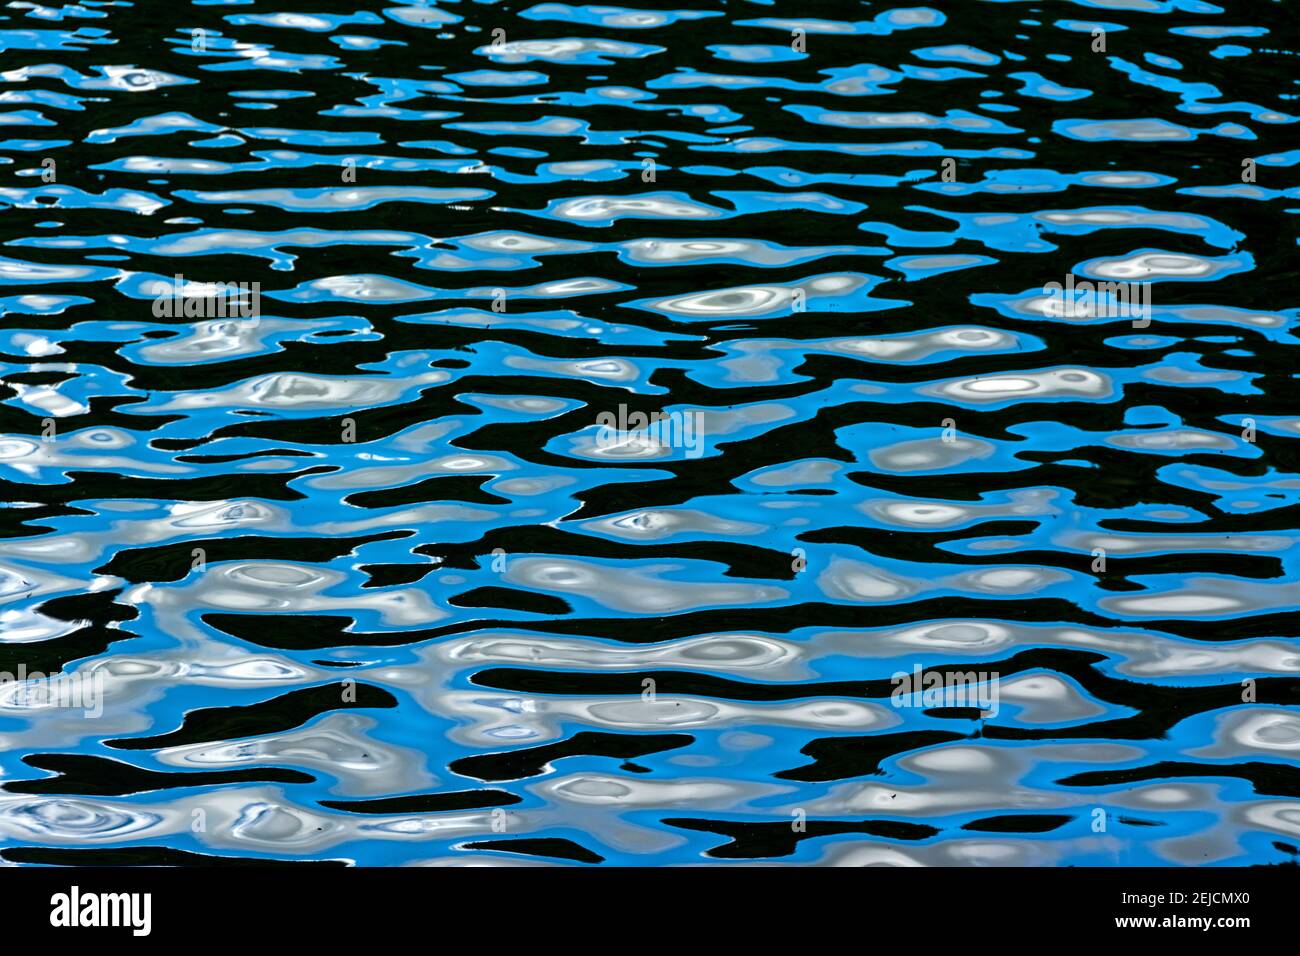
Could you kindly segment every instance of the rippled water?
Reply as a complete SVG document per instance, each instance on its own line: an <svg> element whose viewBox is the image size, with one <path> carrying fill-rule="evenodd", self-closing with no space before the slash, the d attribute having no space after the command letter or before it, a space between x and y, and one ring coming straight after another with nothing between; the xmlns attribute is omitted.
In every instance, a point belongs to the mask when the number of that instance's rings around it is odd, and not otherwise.
<svg viewBox="0 0 1300 956"><path fill-rule="evenodd" d="M1300 410L1296 406L1296 8L1173 0L955 3L932 7L729 0L686 9L449 1L415 6L86 0L59 8L12 1L0 13L0 499L0 664L14 679L0 686L0 853L7 862L177 862L216 857L392 864L516 863L1185 864L1288 862L1300 843L1300 652L1296 649ZM1110 297L1053 299L1050 283L1133 282L1150 309L1134 319ZM971 677L969 696L908 694L934 675Z"/></svg>

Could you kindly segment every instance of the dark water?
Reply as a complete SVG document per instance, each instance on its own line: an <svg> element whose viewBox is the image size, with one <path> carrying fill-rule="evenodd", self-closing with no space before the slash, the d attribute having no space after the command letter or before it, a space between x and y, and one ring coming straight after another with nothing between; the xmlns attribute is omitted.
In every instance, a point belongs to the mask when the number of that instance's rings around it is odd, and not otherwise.
<svg viewBox="0 0 1300 956"><path fill-rule="evenodd" d="M63 8L13 2L0 11L0 500L0 665L16 679L0 686L0 857L18 863L175 862L220 858L399 863L1241 864L1294 861L1300 843L1298 553L1296 6L1145 0L1084 3L962 2L935 7L749 2L630 8L454 2L408 7L87 1ZM1066 301L1048 290L1077 282L1126 283Z"/></svg>

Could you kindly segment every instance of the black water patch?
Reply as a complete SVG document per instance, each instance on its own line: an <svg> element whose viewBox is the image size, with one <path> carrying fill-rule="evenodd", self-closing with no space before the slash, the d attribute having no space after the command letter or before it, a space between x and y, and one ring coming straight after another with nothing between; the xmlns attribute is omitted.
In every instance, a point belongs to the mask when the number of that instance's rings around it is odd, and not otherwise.
<svg viewBox="0 0 1300 956"><path fill-rule="evenodd" d="M204 564L246 560L273 561L296 561L322 563L350 554L360 547L371 542L399 539L408 536L411 532L397 531L350 538L245 536L214 538L192 538L184 542L118 551L108 563L95 569L96 573L119 576L133 582L163 582L178 581L195 572L195 562L201 560ZM199 548L202 554L195 556L194 550Z"/></svg>
<svg viewBox="0 0 1300 956"><path fill-rule="evenodd" d="M259 783L306 784L315 782L316 778L302 771L273 767L193 772L158 772L136 767L121 761L89 755L52 753L24 755L23 762L35 768L56 773L55 777L8 781L0 789L14 793L116 796L190 787L212 787L228 784Z"/></svg>
<svg viewBox="0 0 1300 956"><path fill-rule="evenodd" d="M293 691L276 698L250 705L201 709L187 713L180 728L167 734L146 737L105 740L104 745L122 750L150 750L279 733L294 729L330 711L351 709L396 708L398 702L388 691L363 683L347 684L337 683Z"/></svg>
<svg viewBox="0 0 1300 956"><path fill-rule="evenodd" d="M518 839L485 840L473 842L465 845L465 849L471 849L520 854L530 856L567 860L579 863L597 864L605 862L605 858L586 848L570 840L563 838L522 838Z"/></svg>
<svg viewBox="0 0 1300 956"><path fill-rule="evenodd" d="M449 767L453 772L486 781L515 780L539 775L554 761L573 756L597 756L627 759L687 746L694 742L694 737L684 734L621 735L599 732L582 731L561 742L494 754L481 754L453 761Z"/></svg>
<svg viewBox="0 0 1300 956"><path fill-rule="evenodd" d="M1056 781L1060 786L1081 787L1114 787L1155 780L1235 778L1250 781L1257 795L1300 799L1300 768L1293 764L1264 761L1252 761L1233 763L1204 763L1193 761L1162 761L1151 765L1080 772Z"/></svg>
<svg viewBox="0 0 1300 956"><path fill-rule="evenodd" d="M522 802L522 798L507 791L492 789L482 789L441 793L421 794L360 800L322 800L319 805L332 809L361 814L403 814L454 811L507 806Z"/></svg>
<svg viewBox="0 0 1300 956"><path fill-rule="evenodd" d="M1051 832L1069 824L1073 818L1067 815L1037 814L1007 814L984 818L966 823L960 829L981 832L1008 833L1044 833Z"/></svg>
<svg viewBox="0 0 1300 956"><path fill-rule="evenodd" d="M478 588L458 595L448 602L458 607L490 607L536 614L560 616L571 614L574 609L565 601L552 595L511 588L486 586Z"/></svg>
<svg viewBox="0 0 1300 956"><path fill-rule="evenodd" d="M429 502L454 501L488 505L509 504L509 500L483 490L481 486L493 479L489 477L457 476L434 477L412 484L376 490L351 493L344 499L346 503L364 508L379 509Z"/></svg>
<svg viewBox="0 0 1300 956"><path fill-rule="evenodd" d="M800 752L813 758L814 762L801 767L780 771L773 775L779 778L807 782L818 782L881 774L880 765L890 758L940 744L967 739L966 735L942 731L908 731L896 733L814 739L804 746Z"/></svg>
<svg viewBox="0 0 1300 956"><path fill-rule="evenodd" d="M775 822L745 822L680 818L665 818L662 822L667 825L689 830L718 834L729 838L731 842L709 849L706 856L717 859L753 859L786 857L794 853L800 842L826 836L860 834L892 840L909 841L924 840L938 835L940 831L932 826L903 821L879 820L852 822L807 819L803 821Z"/></svg>

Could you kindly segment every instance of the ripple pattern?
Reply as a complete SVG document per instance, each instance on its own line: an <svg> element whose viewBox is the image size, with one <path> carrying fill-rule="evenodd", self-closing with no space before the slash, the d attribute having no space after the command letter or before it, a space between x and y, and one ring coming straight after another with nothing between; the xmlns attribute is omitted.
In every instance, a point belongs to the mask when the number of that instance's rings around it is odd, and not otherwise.
<svg viewBox="0 0 1300 956"><path fill-rule="evenodd" d="M364 865L1231 865L1296 862L1300 846L1300 416L1297 406L1295 9L1186 0L959 1L937 7L715 0L688 9L434 0L409 6L84 0L63 6L11 2L0 16L0 859L13 863L280 861Z"/></svg>

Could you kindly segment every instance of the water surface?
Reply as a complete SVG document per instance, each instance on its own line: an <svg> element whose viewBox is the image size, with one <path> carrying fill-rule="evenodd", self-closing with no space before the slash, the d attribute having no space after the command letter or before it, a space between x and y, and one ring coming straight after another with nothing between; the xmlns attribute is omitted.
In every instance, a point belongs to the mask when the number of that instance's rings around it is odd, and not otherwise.
<svg viewBox="0 0 1300 956"><path fill-rule="evenodd" d="M717 2L685 7L449 2L403 5L86 1L59 7L16 1L0 11L0 661L13 680L0 686L0 857L11 863L277 861L400 864L1214 865L1294 862L1300 845L1299 410L1296 406L1296 9L1183 0L888 4ZM1045 290L1064 283L1139 282L1150 311L1132 319L1108 295L1063 304ZM974 675L975 700L900 695L898 675ZM76 707L49 694L49 676L92 693Z"/></svg>

